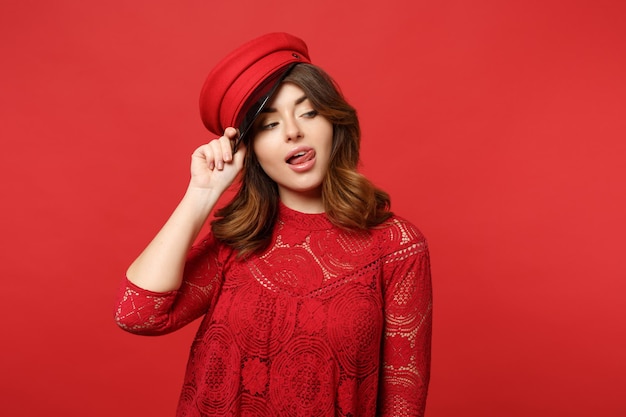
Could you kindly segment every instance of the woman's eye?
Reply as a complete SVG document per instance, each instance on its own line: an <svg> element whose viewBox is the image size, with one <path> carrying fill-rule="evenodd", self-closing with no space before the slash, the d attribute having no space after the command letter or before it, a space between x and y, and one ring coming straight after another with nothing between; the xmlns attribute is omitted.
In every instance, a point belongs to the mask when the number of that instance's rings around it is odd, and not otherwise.
<svg viewBox="0 0 626 417"><path fill-rule="evenodd" d="M261 125L261 129L264 130L269 130L277 126L279 124L276 122L270 122L268 123L264 123Z"/></svg>
<svg viewBox="0 0 626 417"><path fill-rule="evenodd" d="M302 115L304 117L310 118L314 117L318 114L317 110L312 110L307 112Z"/></svg>

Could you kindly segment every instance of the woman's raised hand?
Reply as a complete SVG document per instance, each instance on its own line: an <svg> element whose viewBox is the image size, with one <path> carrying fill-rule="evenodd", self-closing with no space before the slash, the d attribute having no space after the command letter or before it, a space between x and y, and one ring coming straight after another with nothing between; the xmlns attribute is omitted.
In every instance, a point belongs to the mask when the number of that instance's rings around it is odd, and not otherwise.
<svg viewBox="0 0 626 417"><path fill-rule="evenodd" d="M233 182L243 168L247 148L241 143L237 152L233 152L233 143L240 137L237 129L228 126L220 138L215 139L197 148L193 153L191 159L191 178L183 199L173 215L181 222L189 222L192 226L191 232L188 236L195 238L197 234L223 193Z"/></svg>
<svg viewBox="0 0 626 417"><path fill-rule="evenodd" d="M191 246L221 195L230 185L242 169L246 150L245 146L240 146L239 150L233 155L231 142L239 135L235 128L227 128L223 136L199 147L192 155L191 170L191 179L187 191L179 204L161 230L128 269L127 274L129 280L140 287L153 291L160 292L175 290L180 287L186 258Z"/></svg>
<svg viewBox="0 0 626 417"><path fill-rule="evenodd" d="M246 149L244 145L240 144L237 151L233 156L232 146L239 133L235 128L229 127L225 131L223 136L197 148L192 155L190 188L209 189L216 191L220 194L226 190L232 183L243 166Z"/></svg>

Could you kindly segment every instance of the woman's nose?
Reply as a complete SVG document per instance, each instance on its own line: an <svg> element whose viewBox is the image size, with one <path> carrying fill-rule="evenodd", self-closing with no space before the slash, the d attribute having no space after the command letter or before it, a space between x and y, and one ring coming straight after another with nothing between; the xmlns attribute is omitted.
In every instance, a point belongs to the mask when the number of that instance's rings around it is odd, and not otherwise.
<svg viewBox="0 0 626 417"><path fill-rule="evenodd" d="M294 118L290 118L285 121L285 140L290 141L300 139L302 136L302 132L298 123Z"/></svg>

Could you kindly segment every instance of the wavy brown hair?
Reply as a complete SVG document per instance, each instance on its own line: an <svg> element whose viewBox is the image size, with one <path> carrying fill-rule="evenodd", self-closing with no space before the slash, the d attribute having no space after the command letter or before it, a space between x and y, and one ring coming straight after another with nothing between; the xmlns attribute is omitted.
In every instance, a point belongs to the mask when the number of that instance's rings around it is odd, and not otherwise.
<svg viewBox="0 0 626 417"><path fill-rule="evenodd" d="M380 225L392 215L390 211L390 200L387 193L377 188L366 178L357 172L361 136L359 122L355 109L347 103L335 82L320 68L310 64L297 64L283 81L293 83L303 90L315 110L333 124L333 138L331 155L328 170L322 185L322 199L327 217L334 224L342 228L356 230L365 230ZM277 184L263 171L257 159L252 146L248 146L239 190L232 201L215 213L216 218L212 223L212 231L215 237L236 249L239 256L245 256L265 248L270 242L273 228L277 218L279 197ZM254 138L256 133L254 126L250 137Z"/></svg>

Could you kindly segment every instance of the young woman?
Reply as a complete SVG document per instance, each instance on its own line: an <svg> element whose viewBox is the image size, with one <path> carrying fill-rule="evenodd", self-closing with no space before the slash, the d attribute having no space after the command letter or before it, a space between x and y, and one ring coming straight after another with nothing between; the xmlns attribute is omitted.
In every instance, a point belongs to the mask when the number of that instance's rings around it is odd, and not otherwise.
<svg viewBox="0 0 626 417"><path fill-rule="evenodd" d="M429 376L432 305L429 260L426 240L413 225L389 211L389 197L358 173L360 131L356 113L325 72L310 63L307 47L301 40L285 33L273 33L256 39L232 52L210 73L201 95L201 114L206 127L222 136L198 148L192 155L190 182L184 197L160 232L129 268L116 313L117 325L136 334L163 334L177 329L198 318L204 317L192 345L177 416L421 416L424 412ZM239 190L233 200L217 211L209 235L193 248L192 244L222 194L240 176Z"/></svg>

